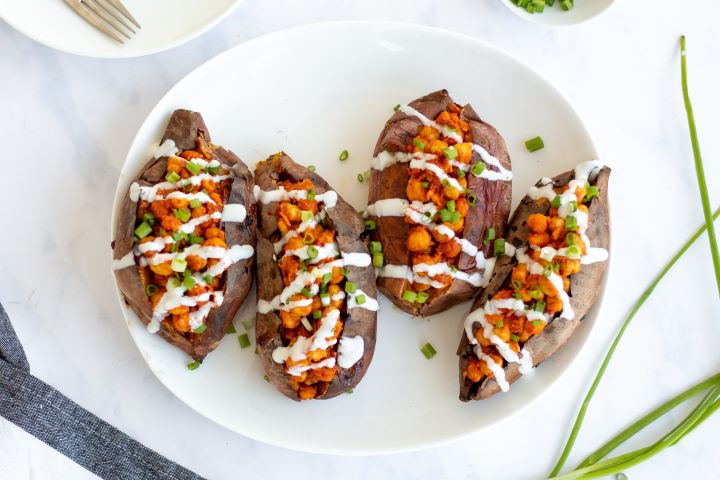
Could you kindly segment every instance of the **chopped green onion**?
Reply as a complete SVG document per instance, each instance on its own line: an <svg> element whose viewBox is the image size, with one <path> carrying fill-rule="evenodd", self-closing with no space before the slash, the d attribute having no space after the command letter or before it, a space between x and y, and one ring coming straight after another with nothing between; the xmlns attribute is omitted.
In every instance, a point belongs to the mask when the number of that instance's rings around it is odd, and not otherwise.
<svg viewBox="0 0 720 480"><path fill-rule="evenodd" d="M301 294L307 298L309 298L313 297L313 293L312 292L308 287L304 287L301 291Z"/></svg>
<svg viewBox="0 0 720 480"><path fill-rule="evenodd" d="M532 298L536 300L540 298L542 294L542 290L537 286L533 286L529 292L531 297Z"/></svg>
<svg viewBox="0 0 720 480"><path fill-rule="evenodd" d="M192 162L187 163L185 167L194 175L197 175L203 168L200 164L190 161Z"/></svg>
<svg viewBox="0 0 720 480"><path fill-rule="evenodd" d="M535 327L542 327L544 324L545 323L541 320L535 320L532 322Z"/></svg>
<svg viewBox="0 0 720 480"><path fill-rule="evenodd" d="M565 219L565 226L566 230L571 231L576 231L578 227L577 223L577 219L576 216L572 215L568 215Z"/></svg>
<svg viewBox="0 0 720 480"><path fill-rule="evenodd" d="M316 247L311 245L307 249L307 254L310 259L314 259L318 257L319 252L317 248Z"/></svg>
<svg viewBox="0 0 720 480"><path fill-rule="evenodd" d="M349 154L348 150L343 150L340 155L339 158L340 161L344 161L348 159L349 158Z"/></svg>
<svg viewBox="0 0 720 480"><path fill-rule="evenodd" d="M562 0L560 4L562 10L567 11L573 8L574 5L573 0Z"/></svg>
<svg viewBox="0 0 720 480"><path fill-rule="evenodd" d="M253 316L242 320L242 324L245 329L245 330L249 330L253 328L254 328L255 324L256 318L257 317Z"/></svg>
<svg viewBox="0 0 720 480"><path fill-rule="evenodd" d="M462 217L460 213L455 211L451 212L450 213L450 223L454 225L455 224L456 224L460 221Z"/></svg>
<svg viewBox="0 0 720 480"><path fill-rule="evenodd" d="M477 197L473 194L471 193L467 195L467 199L468 203L471 207L475 206L477 202Z"/></svg>
<svg viewBox="0 0 720 480"><path fill-rule="evenodd" d="M347 268L343 268L342 271L342 275L346 277L349 273L349 269Z"/></svg>
<svg viewBox="0 0 720 480"><path fill-rule="evenodd" d="M420 140L416 138L417 139L413 139L413 142L412 142L414 146L421 150L424 150L425 148L425 143Z"/></svg>
<svg viewBox="0 0 720 480"><path fill-rule="evenodd" d="M551 206L555 208L559 208L560 207L562 203L561 198L559 195L556 195L551 202Z"/></svg>
<svg viewBox="0 0 720 480"><path fill-rule="evenodd" d="M446 188L450 187L450 183L448 179L443 179L441 183L444 188Z"/></svg>
<svg viewBox="0 0 720 480"><path fill-rule="evenodd" d="M513 295L514 298L522 301L522 294L519 292L515 292Z"/></svg>
<svg viewBox="0 0 720 480"><path fill-rule="evenodd" d="M209 275L205 275L202 277L204 282L208 284L210 284L214 283L214 278L213 276L208 274Z"/></svg>
<svg viewBox="0 0 720 480"><path fill-rule="evenodd" d="M356 296L355 301L357 305L361 305L365 303L366 301L366 296L361 294Z"/></svg>
<svg viewBox="0 0 720 480"><path fill-rule="evenodd" d="M354 392L353 388L349 388L345 390L345 393L348 394L352 394Z"/></svg>
<svg viewBox="0 0 720 480"><path fill-rule="evenodd" d="M539 136L533 138L526 141L525 143L526 149L530 152L534 152L541 149L545 147L543 139Z"/></svg>
<svg viewBox="0 0 720 480"><path fill-rule="evenodd" d="M184 273L183 285L189 290L193 289L197 283L191 275L189 270L185 270Z"/></svg>
<svg viewBox="0 0 720 480"><path fill-rule="evenodd" d="M392 109L396 112L398 112L400 110L401 106L402 105L398 104Z"/></svg>
<svg viewBox="0 0 720 480"><path fill-rule="evenodd" d="M457 173L458 178L464 178L466 176L465 171L460 168L458 168Z"/></svg>
<svg viewBox="0 0 720 480"><path fill-rule="evenodd" d="M203 243L203 238L199 236L193 235L195 234L190 234L188 238L190 244L199 244Z"/></svg>
<svg viewBox="0 0 720 480"><path fill-rule="evenodd" d="M237 331L233 323L231 323L228 327L226 331L226 334L232 334L237 333Z"/></svg>
<svg viewBox="0 0 720 480"><path fill-rule="evenodd" d="M552 269L555 273L559 272L560 268L560 263L553 263L552 265Z"/></svg>
<svg viewBox="0 0 720 480"><path fill-rule="evenodd" d="M315 198L316 194L314 190L310 189L311 190L308 190L306 197L307 200L311 201L315 200Z"/></svg>
<svg viewBox="0 0 720 480"><path fill-rule="evenodd" d="M445 149L444 148L443 153L448 160L452 160L456 158L458 154L457 149L456 151L453 147L449 147Z"/></svg>
<svg viewBox="0 0 720 480"><path fill-rule="evenodd" d="M597 186L588 186L586 194L584 198L584 203L589 203L591 199L597 197L599 194L599 190Z"/></svg>
<svg viewBox="0 0 720 480"><path fill-rule="evenodd" d="M567 256L574 256L572 257L580 256L581 253L579 248L575 245L571 245L566 248L566 252Z"/></svg>
<svg viewBox="0 0 720 480"><path fill-rule="evenodd" d="M543 301L538 301L535 303L534 310L537 312L544 312L546 307L546 303Z"/></svg>
<svg viewBox="0 0 720 480"><path fill-rule="evenodd" d="M425 188L429 188L430 184L428 181L423 181L420 183L421 187Z"/></svg>
<svg viewBox="0 0 720 480"><path fill-rule="evenodd" d="M303 237L303 242L306 244L310 244L314 243L315 239L314 235L310 232L306 232Z"/></svg>
<svg viewBox="0 0 720 480"><path fill-rule="evenodd" d="M437 354L437 352L433 346L429 343L426 343L420 350L427 359L431 359L433 357Z"/></svg>
<svg viewBox="0 0 720 480"><path fill-rule="evenodd" d="M377 253L382 252L382 246L381 242L377 241L371 241L370 244L370 252L373 253Z"/></svg>
<svg viewBox="0 0 720 480"><path fill-rule="evenodd" d="M178 173L174 172L169 172L165 177L167 181L174 184L174 183L178 182L181 178L181 177Z"/></svg>
<svg viewBox="0 0 720 480"><path fill-rule="evenodd" d="M382 252L375 252L377 253L373 253L372 260L373 262L373 266L377 268L381 268L384 264L384 256Z"/></svg>
<svg viewBox="0 0 720 480"><path fill-rule="evenodd" d="M495 257L499 256L504 255L505 251L505 240L503 239L496 239L494 242L493 250L493 254Z"/></svg>
<svg viewBox="0 0 720 480"><path fill-rule="evenodd" d="M451 218L451 213L450 211L446 209L442 209L439 213L442 221L445 222L450 222Z"/></svg>
<svg viewBox="0 0 720 480"><path fill-rule="evenodd" d="M185 259L181 257L177 257L172 260L171 265L172 270L179 273L184 272L187 267L187 263Z"/></svg>
<svg viewBox="0 0 720 480"><path fill-rule="evenodd" d="M314 218L313 212L311 211L310 211L305 210L301 211L301 220L304 222L306 222Z"/></svg>
<svg viewBox="0 0 720 480"><path fill-rule="evenodd" d="M410 290L405 290L402 295L402 299L407 301L411 303L413 303L416 301L417 295L416 293Z"/></svg>
<svg viewBox="0 0 720 480"><path fill-rule="evenodd" d="M150 284L145 287L145 292L148 297L150 297L158 292L159 290L158 286L153 284Z"/></svg>
<svg viewBox="0 0 720 480"><path fill-rule="evenodd" d="M480 176L484 171L486 169L486 165L482 162L477 162L472 166L470 170L472 174L476 176Z"/></svg>
<svg viewBox="0 0 720 480"><path fill-rule="evenodd" d="M317 168L313 165L308 166L307 168L309 171L314 172L316 169Z"/></svg>
<svg viewBox="0 0 720 480"><path fill-rule="evenodd" d="M344 289L346 293L347 293L351 294L356 292L356 286L353 282L347 281L346 281Z"/></svg>
<svg viewBox="0 0 720 480"><path fill-rule="evenodd" d="M183 207L184 208L174 209L173 211L174 215L183 222L187 222L190 218L191 216L191 212L185 208Z"/></svg>
<svg viewBox="0 0 720 480"><path fill-rule="evenodd" d="M134 232L135 236L136 236L141 239L149 235L152 231L152 229L150 225L146 222L142 222L135 230Z"/></svg>
<svg viewBox="0 0 720 480"><path fill-rule="evenodd" d="M492 227L491 227L487 229L485 233L485 240L486 240L490 241L495 239L496 237L496 230Z"/></svg>
<svg viewBox="0 0 720 480"><path fill-rule="evenodd" d="M241 348L243 349L248 347L252 344L251 343L247 334L243 334L238 337L238 340Z"/></svg>
<svg viewBox="0 0 720 480"><path fill-rule="evenodd" d="M268 375L264 375L263 378L265 381L269 383L270 381L270 379Z"/></svg>
<svg viewBox="0 0 720 480"><path fill-rule="evenodd" d="M446 204L446 208L451 212L455 212L456 204L454 200L448 200L448 201Z"/></svg>
<svg viewBox="0 0 720 480"><path fill-rule="evenodd" d="M512 341L517 342L519 341L519 336L515 334L511 334L510 337Z"/></svg>
<svg viewBox="0 0 720 480"><path fill-rule="evenodd" d="M164 236L165 236L167 232L166 232L164 228L160 228L159 231L159 235Z"/></svg>
<svg viewBox="0 0 720 480"><path fill-rule="evenodd" d="M452 273L456 273L458 270L456 266L454 265L450 265L450 269Z"/></svg>
<svg viewBox="0 0 720 480"><path fill-rule="evenodd" d="M522 282L521 282L517 280L512 280L511 283L513 289L517 290L521 290L523 286Z"/></svg>
<svg viewBox="0 0 720 480"><path fill-rule="evenodd" d="M500 328L504 327L504 322L501 320L500 320L496 322L495 325L496 328Z"/></svg>
<svg viewBox="0 0 720 480"><path fill-rule="evenodd" d="M320 310L315 310L313 313L313 319L320 319L322 316L322 311Z"/></svg>
<svg viewBox="0 0 720 480"><path fill-rule="evenodd" d="M201 325L194 329L193 332L194 333L200 334L204 332L207 328L207 325L203 324L201 324Z"/></svg>
<svg viewBox="0 0 720 480"><path fill-rule="evenodd" d="M175 243L171 245L171 252L173 253L177 253L179 250L179 244L177 243Z"/></svg>
<svg viewBox="0 0 720 480"><path fill-rule="evenodd" d="M549 263L547 263L544 267L543 271L543 275L546 277L550 277L550 276L552 272L552 265Z"/></svg>
<svg viewBox="0 0 720 480"><path fill-rule="evenodd" d="M621 472L615 475L615 480L628 480L628 479L627 475Z"/></svg>
<svg viewBox="0 0 720 480"><path fill-rule="evenodd" d="M148 212L143 215L142 220L151 226L155 224L155 218L153 214Z"/></svg>
<svg viewBox="0 0 720 480"><path fill-rule="evenodd" d="M322 281L323 285L325 285L329 283L331 281L332 277L332 273L330 272L323 274Z"/></svg>
<svg viewBox="0 0 720 480"><path fill-rule="evenodd" d="M219 173L220 168L219 164L218 166L212 166L208 165L205 167L205 171L208 173L215 174Z"/></svg>
<svg viewBox="0 0 720 480"><path fill-rule="evenodd" d="M568 203L568 208L571 213L573 213L577 211L578 210L578 206L577 201L571 201L569 202Z"/></svg>
<svg viewBox="0 0 720 480"><path fill-rule="evenodd" d="M375 220L369 219L371 220L367 220L364 222L365 228L365 230L371 231L376 229L377 227Z"/></svg>
<svg viewBox="0 0 720 480"><path fill-rule="evenodd" d="M566 234L565 241L567 245L575 245L577 241L578 235L575 233L570 232Z"/></svg>
<svg viewBox="0 0 720 480"><path fill-rule="evenodd" d="M190 370L194 370L198 368L201 364L202 363L196 360L187 365L187 369Z"/></svg>
<svg viewBox="0 0 720 480"><path fill-rule="evenodd" d="M178 242L182 240L187 239L187 235L183 232L174 232L171 234L171 238L176 242Z"/></svg>

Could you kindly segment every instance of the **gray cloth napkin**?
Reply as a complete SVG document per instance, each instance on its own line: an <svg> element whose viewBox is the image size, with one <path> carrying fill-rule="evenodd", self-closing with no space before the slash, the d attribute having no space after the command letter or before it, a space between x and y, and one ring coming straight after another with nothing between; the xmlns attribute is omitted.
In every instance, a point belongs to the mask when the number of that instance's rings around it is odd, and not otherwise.
<svg viewBox="0 0 720 480"><path fill-rule="evenodd" d="M0 415L7 419L93 473L104 479L123 479L204 480L200 476L154 452L81 407L39 379L30 374L30 366L23 349L6 313L0 303Z"/></svg>

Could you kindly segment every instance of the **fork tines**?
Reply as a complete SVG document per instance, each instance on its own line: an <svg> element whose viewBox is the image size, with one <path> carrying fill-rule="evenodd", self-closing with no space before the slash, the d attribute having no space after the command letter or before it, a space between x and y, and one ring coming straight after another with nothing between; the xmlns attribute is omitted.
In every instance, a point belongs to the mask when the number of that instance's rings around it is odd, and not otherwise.
<svg viewBox="0 0 720 480"><path fill-rule="evenodd" d="M113 39L120 43L125 43L120 36L121 35L130 40L130 35L135 34L135 29L129 24L132 23L137 29L141 28L139 24L123 4L118 0L65 0L68 5L77 13L93 26Z"/></svg>

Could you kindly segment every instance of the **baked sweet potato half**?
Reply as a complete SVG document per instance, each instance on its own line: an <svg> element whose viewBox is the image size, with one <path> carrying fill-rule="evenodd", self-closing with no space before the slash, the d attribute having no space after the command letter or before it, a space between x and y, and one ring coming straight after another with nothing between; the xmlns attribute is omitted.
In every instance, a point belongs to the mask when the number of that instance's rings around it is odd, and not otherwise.
<svg viewBox="0 0 720 480"><path fill-rule="evenodd" d="M252 191L253 179L246 165L233 153L212 144L207 128L200 113L177 109L172 115L154 158L148 162L131 185L119 212L113 248L115 277L125 300L152 333L156 333L200 362L218 345L252 286L256 229L256 205Z"/></svg>
<svg viewBox="0 0 720 480"><path fill-rule="evenodd" d="M256 328L257 347L263 367L273 385L282 393L293 400L328 399L356 386L365 374L374 353L376 334L376 313L377 309L375 277L369 253L363 238L364 224L356 211L347 203L317 174L298 164L281 152L258 164L255 173L255 195L260 207L260 233L257 244L257 286L258 308Z"/></svg>
<svg viewBox="0 0 720 480"><path fill-rule="evenodd" d="M382 252L374 257L378 270L378 288L401 309L416 316L425 316L439 313L475 295L489 280L495 261L490 240L502 232L507 221L511 203L511 163L504 140L492 126L483 121L469 105L462 106L455 103L446 90L441 90L427 95L404 106L397 105L395 113L386 124L376 145L372 165L367 212L368 228L373 229L373 239L381 244Z"/></svg>
<svg viewBox="0 0 720 480"><path fill-rule="evenodd" d="M510 384L558 351L574 333L597 298L607 263L609 244L609 215L607 191L610 169L592 161L581 164L573 170L552 178L544 178L533 187L514 213L504 240L495 240L495 248L507 252L498 259L488 287L478 296L464 325L465 331L459 346L460 399L464 401L486 398L500 391L507 391Z"/></svg>

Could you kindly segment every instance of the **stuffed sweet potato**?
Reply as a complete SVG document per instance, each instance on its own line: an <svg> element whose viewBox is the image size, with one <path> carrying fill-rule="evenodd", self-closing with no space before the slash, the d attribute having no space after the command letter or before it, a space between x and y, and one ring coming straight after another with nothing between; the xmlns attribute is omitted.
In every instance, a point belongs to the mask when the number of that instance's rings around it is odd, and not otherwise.
<svg viewBox="0 0 720 480"><path fill-rule="evenodd" d="M173 345L200 361L218 345L252 285L256 223L256 205L252 191L253 185L252 175L245 164L232 153L213 144L200 114L185 110L175 110L170 120L155 157L147 163L130 187L119 212L113 248L113 266L117 282L125 300L152 333L156 333Z"/></svg>
<svg viewBox="0 0 720 480"><path fill-rule="evenodd" d="M610 169L596 162L587 162L553 179L545 178L530 190L513 215L505 239L495 240L495 248L507 253L498 259L489 285L477 298L465 323L465 332L459 345L460 400L484 399L500 391L507 391L510 384L555 353L573 334L596 299L607 264L609 241L609 216L607 192Z"/></svg>
<svg viewBox="0 0 720 480"><path fill-rule="evenodd" d="M418 99L405 106L398 105L395 113L387 123L375 147L366 215L375 240L382 245L382 253L374 257L379 260L378 288L401 309L416 316L432 315L472 297L489 279L495 261L490 241L503 230L509 214L511 199L511 163L504 140L494 128L480 119L470 105L458 106L443 89Z"/></svg>
<svg viewBox="0 0 720 480"><path fill-rule="evenodd" d="M355 386L363 377L372 359L375 345L377 308L375 278L370 256L362 238L364 226L356 211L332 190L320 176L297 163L281 152L258 164L255 174L255 196L260 205L260 233L257 244L257 286L258 308L256 330L257 345L262 364L271 382L281 393L294 400L329 399Z"/></svg>

